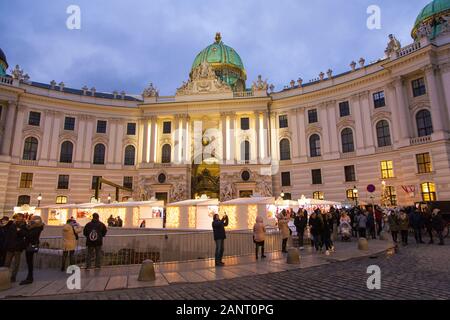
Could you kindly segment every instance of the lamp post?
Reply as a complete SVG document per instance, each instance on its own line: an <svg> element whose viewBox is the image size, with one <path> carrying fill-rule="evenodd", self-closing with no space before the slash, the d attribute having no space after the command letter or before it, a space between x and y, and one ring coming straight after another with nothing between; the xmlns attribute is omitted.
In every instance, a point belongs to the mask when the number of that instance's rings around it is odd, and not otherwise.
<svg viewBox="0 0 450 320"><path fill-rule="evenodd" d="M355 202L357 208L358 206L358 190L356 186L354 186L353 189L353 195L355 199Z"/></svg>
<svg viewBox="0 0 450 320"><path fill-rule="evenodd" d="M111 202L111 196L109 193L107 200L108 198L108 204L112 203Z"/></svg>
<svg viewBox="0 0 450 320"><path fill-rule="evenodd" d="M283 200L284 200L284 196L285 196L284 192L282 191L280 195L280 196L282 199Z"/></svg>
<svg viewBox="0 0 450 320"><path fill-rule="evenodd" d="M42 195L40 192L37 198L38 203L37 207L40 207L40 204L42 200Z"/></svg>

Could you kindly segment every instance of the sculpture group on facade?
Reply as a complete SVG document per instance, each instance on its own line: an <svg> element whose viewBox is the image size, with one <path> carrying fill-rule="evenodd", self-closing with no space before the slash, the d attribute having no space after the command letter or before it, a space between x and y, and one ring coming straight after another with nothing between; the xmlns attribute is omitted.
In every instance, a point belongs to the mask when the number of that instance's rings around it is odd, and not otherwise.
<svg viewBox="0 0 450 320"><path fill-rule="evenodd" d="M389 58L395 55L401 48L401 44L399 40L392 34L390 34L389 37L389 41L387 47L385 51L386 56Z"/></svg>
<svg viewBox="0 0 450 320"><path fill-rule="evenodd" d="M143 97L158 97L159 95L159 91L154 87L153 83L150 83L148 87L143 91Z"/></svg>

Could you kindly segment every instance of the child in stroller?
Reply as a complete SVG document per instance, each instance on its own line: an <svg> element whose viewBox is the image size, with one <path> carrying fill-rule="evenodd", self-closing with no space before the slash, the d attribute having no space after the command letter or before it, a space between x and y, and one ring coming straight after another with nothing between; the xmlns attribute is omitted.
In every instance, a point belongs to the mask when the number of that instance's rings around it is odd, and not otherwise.
<svg viewBox="0 0 450 320"><path fill-rule="evenodd" d="M350 241L351 239L352 234L352 230L350 218L345 212L341 215L339 227L339 232L341 236L341 240L344 241Z"/></svg>

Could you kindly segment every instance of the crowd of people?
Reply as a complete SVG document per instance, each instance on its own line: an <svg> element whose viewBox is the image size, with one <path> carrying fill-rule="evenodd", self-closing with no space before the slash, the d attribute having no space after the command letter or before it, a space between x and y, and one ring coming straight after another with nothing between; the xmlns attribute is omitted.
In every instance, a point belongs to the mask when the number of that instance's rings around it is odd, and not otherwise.
<svg viewBox="0 0 450 320"><path fill-rule="evenodd" d="M25 252L28 273L26 279L20 282L20 285L24 285L33 283L34 277L33 273L34 269L34 255L39 251L39 238L44 228L44 224L39 216L26 215L21 213L17 213L10 219L6 216L3 217L0 222L0 267L6 267L11 269L11 282L16 282L16 278L19 270L23 252Z"/></svg>
<svg viewBox="0 0 450 320"><path fill-rule="evenodd" d="M107 221L108 227L115 227L119 228L123 227L123 220L118 215L115 219L112 214L108 219Z"/></svg>

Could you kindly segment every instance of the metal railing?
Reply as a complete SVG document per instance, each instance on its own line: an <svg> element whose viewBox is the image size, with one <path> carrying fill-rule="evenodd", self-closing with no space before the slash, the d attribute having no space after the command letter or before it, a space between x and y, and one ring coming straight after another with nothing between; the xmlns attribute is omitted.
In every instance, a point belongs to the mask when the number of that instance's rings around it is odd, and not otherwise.
<svg viewBox="0 0 450 320"><path fill-rule="evenodd" d="M214 258L215 246L212 231L201 231L197 232L166 233L158 234L130 235L107 235L103 240L102 266L108 266L133 265L140 264L145 260L150 259L157 263L162 263ZM41 269L52 268L60 268L63 254L63 237L47 237L40 239L40 249L36 257L36 267ZM249 231L229 231L226 235L224 256L240 256L254 254L255 248L253 241L253 233ZM281 233L276 229L271 229L266 232L265 247L265 252L276 252L281 250ZM74 256L76 265L82 266L86 264L87 251L85 237L80 237L78 241Z"/></svg>

